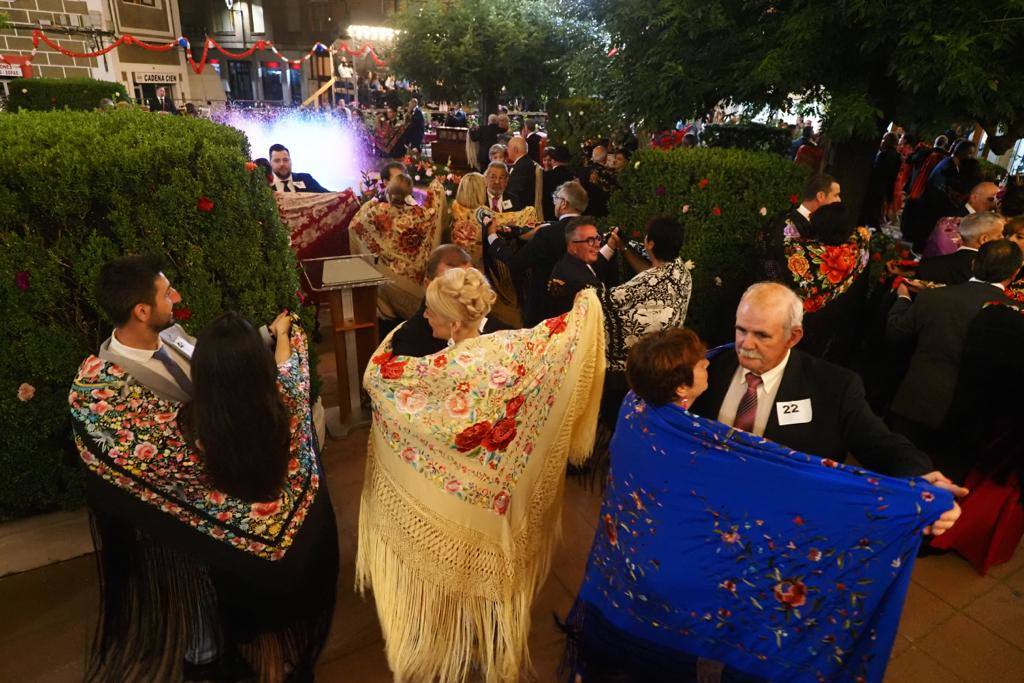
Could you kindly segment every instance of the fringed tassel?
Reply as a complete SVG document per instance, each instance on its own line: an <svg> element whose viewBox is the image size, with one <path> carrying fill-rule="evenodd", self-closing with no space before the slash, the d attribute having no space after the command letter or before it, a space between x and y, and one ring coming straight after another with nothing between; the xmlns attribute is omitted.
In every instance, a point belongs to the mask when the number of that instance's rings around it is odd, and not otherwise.
<svg viewBox="0 0 1024 683"><path fill-rule="evenodd" d="M580 343L576 351L574 361L581 364L580 373L566 418L573 421L573 428L568 456L569 463L575 466L583 465L594 450L595 436L600 410L600 401L594 399L602 395L606 366L606 344L604 328L604 317L597 297L591 289L586 289L578 296L586 296L592 309L585 318L584 326L580 333Z"/></svg>

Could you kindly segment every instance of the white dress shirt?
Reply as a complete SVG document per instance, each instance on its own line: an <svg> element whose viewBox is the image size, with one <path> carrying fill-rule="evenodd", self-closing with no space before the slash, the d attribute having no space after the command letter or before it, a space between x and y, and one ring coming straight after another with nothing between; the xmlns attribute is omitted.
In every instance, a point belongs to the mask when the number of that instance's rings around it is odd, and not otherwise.
<svg viewBox="0 0 1024 683"><path fill-rule="evenodd" d="M802 216L809 221L811 216L811 212L805 205L801 203L797 208L797 212Z"/></svg>
<svg viewBox="0 0 1024 683"><path fill-rule="evenodd" d="M166 379L177 386L177 381L160 361L152 358L158 349L139 349L125 345L117 339L116 332L112 332L109 345L110 351L137 363ZM183 357L176 351L169 350L168 354L182 369L191 379L191 371L190 364L186 363ZM160 347L164 346L163 341L158 339Z"/></svg>
<svg viewBox="0 0 1024 683"><path fill-rule="evenodd" d="M762 382L757 389L757 408L754 424L754 433L759 436L763 436L768 421L770 416L779 386L791 353L787 351L786 355L776 367L761 375ZM738 408L748 388L745 377L749 371L739 365L736 370L723 400L717 417L719 422L733 426Z"/></svg>
<svg viewBox="0 0 1024 683"><path fill-rule="evenodd" d="M291 192L305 192L305 185L297 186L291 173L286 179L281 179L275 175L273 184L276 192L282 192L288 191Z"/></svg>

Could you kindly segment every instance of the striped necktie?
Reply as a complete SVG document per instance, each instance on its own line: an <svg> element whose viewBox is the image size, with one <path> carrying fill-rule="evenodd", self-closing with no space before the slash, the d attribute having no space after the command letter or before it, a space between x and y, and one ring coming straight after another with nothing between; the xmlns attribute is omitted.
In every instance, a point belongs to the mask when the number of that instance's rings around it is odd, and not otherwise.
<svg viewBox="0 0 1024 683"><path fill-rule="evenodd" d="M745 378L747 389L739 405L736 416L733 423L734 427L750 433L754 433L754 427L757 411L757 389L763 382L761 376L755 374L751 372L747 372Z"/></svg>

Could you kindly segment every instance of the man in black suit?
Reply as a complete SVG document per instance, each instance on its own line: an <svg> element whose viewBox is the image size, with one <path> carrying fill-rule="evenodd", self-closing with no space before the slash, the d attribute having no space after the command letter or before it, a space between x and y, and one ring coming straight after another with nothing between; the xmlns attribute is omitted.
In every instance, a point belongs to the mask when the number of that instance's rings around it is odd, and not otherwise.
<svg viewBox="0 0 1024 683"><path fill-rule="evenodd" d="M826 174L815 174L809 178L803 189L801 203L768 222L758 240L758 249L761 254L763 277L770 280L777 281L788 279L789 276L785 253L784 240L787 229L794 231L802 238L811 238L810 216L820 207L831 204L841 202L841 186L835 178Z"/></svg>
<svg viewBox="0 0 1024 683"><path fill-rule="evenodd" d="M529 206L533 206L537 203L538 177L541 172L539 166L529 157L527 143L522 137L514 137L509 142L507 149L508 158L511 164L507 189L507 193L512 202L512 210L517 211Z"/></svg>
<svg viewBox="0 0 1024 683"><path fill-rule="evenodd" d="M289 149L280 144L275 144L270 147L270 161L273 174L271 185L277 192L292 192L325 193L330 191L322 187L309 173L292 173L292 166Z"/></svg>
<svg viewBox="0 0 1024 683"><path fill-rule="evenodd" d="M425 317L426 303L425 298L416 313L396 329L392 337L392 352L399 356L421 357L440 352L446 347L446 340L434 336L430 325ZM461 247L453 244L442 244L433 251L426 262L424 284L424 288L435 278L454 268L470 268L472 264L470 257ZM483 318L481 333L490 333L500 328L499 324L492 319Z"/></svg>
<svg viewBox="0 0 1024 683"><path fill-rule="evenodd" d="M916 270L917 279L949 285L961 284L971 279L973 272L973 262L980 247L990 241L1001 239L1005 220L999 215L989 212L971 214L962 219L958 228L962 239L962 245L957 251L949 254L922 259Z"/></svg>
<svg viewBox="0 0 1024 683"><path fill-rule="evenodd" d="M161 86L156 89L155 96L149 102L150 111L155 112L165 112L174 115L179 115L179 111L171 98L167 96L165 87Z"/></svg>
<svg viewBox="0 0 1024 683"><path fill-rule="evenodd" d="M409 147L418 150L422 148L425 129L425 118L416 98L411 98L408 104L409 120L407 128L404 134L404 143Z"/></svg>
<svg viewBox="0 0 1024 683"><path fill-rule="evenodd" d="M571 156L566 148L558 146L550 146L544 150L544 168L542 186L542 203L545 220L551 221L558 219L554 207L554 196L558 187L575 179L575 175L569 167Z"/></svg>
<svg viewBox="0 0 1024 683"><path fill-rule="evenodd" d="M517 249L500 236L498 227L493 225L489 227L487 255L506 264L514 276L521 284L519 289L523 323L525 327L531 327L543 320L546 311L547 285L552 271L566 250L565 229L569 221L577 217L586 209L588 201L587 193L578 181L571 181L558 187L554 193L554 209L558 220L542 225L532 232L524 234Z"/></svg>
<svg viewBox="0 0 1024 683"><path fill-rule="evenodd" d="M614 285L616 272L615 263L615 251L619 244L617 232L613 232L608 244L601 246L601 238L593 217L579 216L568 221L565 226L564 237L566 244L566 251L552 270L547 286L548 293L544 318L555 317L571 310L577 293L588 287L599 288Z"/></svg>
<svg viewBox="0 0 1024 683"><path fill-rule="evenodd" d="M539 130L540 123L540 119L535 119L528 121L524 119L524 124L523 133L528 146L528 156L540 165L541 162L541 145L544 139Z"/></svg>
<svg viewBox="0 0 1024 683"><path fill-rule="evenodd" d="M715 356L708 368L708 389L691 408L697 414L758 435L793 449L842 462L851 453L867 468L892 476L922 476L928 481L959 496L967 493L931 468L931 460L904 437L890 431L868 406L861 379L850 371L794 349L802 337L803 304L798 295L779 283L762 282L749 287L742 297L736 312L735 352L724 351ZM949 528L961 513L956 505L934 524L932 531L940 533Z"/></svg>
<svg viewBox="0 0 1024 683"><path fill-rule="evenodd" d="M965 339L970 323L988 301L1006 302L1005 288L1016 276L1023 258L1019 247L1009 240L995 240L982 245L974 261L973 277L966 283L921 291L913 303L906 285L900 285L897 300L888 314L887 337L894 342L915 342L915 347L908 370L892 402L890 424L924 450L934 454L940 448L939 429L946 417L953 401Z"/></svg>
<svg viewBox="0 0 1024 683"><path fill-rule="evenodd" d="M498 136L504 131L499 127L497 114L492 114L488 116L486 125L480 126L478 129L470 131L471 139L478 143L477 157L479 168L486 169L490 161L489 156L489 149L498 142Z"/></svg>

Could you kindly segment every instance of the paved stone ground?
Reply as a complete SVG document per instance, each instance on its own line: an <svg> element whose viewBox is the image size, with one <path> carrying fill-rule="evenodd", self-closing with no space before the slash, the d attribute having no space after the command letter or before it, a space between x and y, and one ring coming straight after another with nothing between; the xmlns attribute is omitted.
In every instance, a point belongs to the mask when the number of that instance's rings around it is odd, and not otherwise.
<svg viewBox="0 0 1024 683"><path fill-rule="evenodd" d="M988 683L1024 681L1024 552L1018 551L1013 560L981 578L963 559L950 555L918 560L886 679L890 683L973 681ZM0 579L0 681L64 683L81 680L83 659L96 615L97 583L93 557L87 556ZM360 430L339 441L330 441L325 450L325 466L338 520L342 565L334 627L318 668L318 680L382 683L392 680L383 653L383 643L371 597L365 600L353 591L353 570L359 495L362 483L367 431ZM539 682L554 682L563 642L551 614L565 614L581 581L600 506L600 496L571 481L567 487L563 519L563 545L558 549L552 572L534 606L530 646ZM327 341L319 349L326 405L336 404L333 354Z"/></svg>

